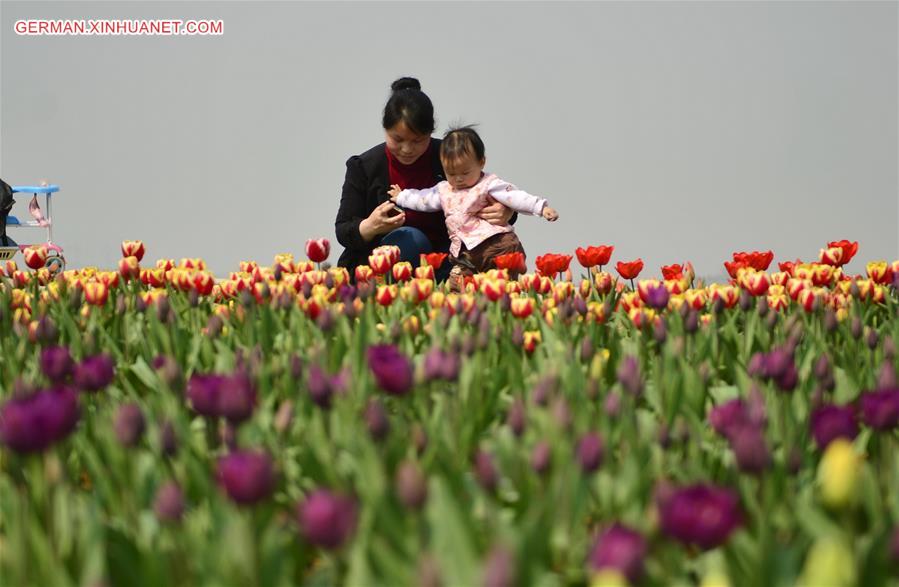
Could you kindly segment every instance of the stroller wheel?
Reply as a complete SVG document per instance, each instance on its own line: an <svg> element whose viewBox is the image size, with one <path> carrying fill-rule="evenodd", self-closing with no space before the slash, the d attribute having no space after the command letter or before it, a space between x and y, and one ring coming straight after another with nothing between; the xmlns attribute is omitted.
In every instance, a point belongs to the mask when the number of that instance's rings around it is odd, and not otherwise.
<svg viewBox="0 0 899 587"><path fill-rule="evenodd" d="M45 262L45 267L49 270L51 274L55 274L61 272L65 270L65 261L63 257L57 256L53 256L48 258Z"/></svg>

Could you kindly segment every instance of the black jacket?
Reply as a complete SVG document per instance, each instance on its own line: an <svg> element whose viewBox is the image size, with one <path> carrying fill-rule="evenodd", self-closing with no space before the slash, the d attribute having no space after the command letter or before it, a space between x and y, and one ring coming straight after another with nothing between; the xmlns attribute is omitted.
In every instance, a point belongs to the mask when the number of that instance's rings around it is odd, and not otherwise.
<svg viewBox="0 0 899 587"><path fill-rule="evenodd" d="M385 143L381 143L361 154L350 157L346 163L347 170L343 186L341 200L335 224L337 240L345 248L338 261L338 266L347 267L352 278L356 265L367 263L369 254L378 245L379 239L375 238L368 242L363 240L359 231L359 224L372 213L377 206L389 199L388 190L390 185ZM446 178L439 157L440 139L432 138L431 152L433 156L432 163L436 183Z"/></svg>
<svg viewBox="0 0 899 587"><path fill-rule="evenodd" d="M364 241L359 232L359 224L372 213L377 206L389 199L388 190L390 185L389 174L385 143L381 143L361 154L350 157L346 163L347 169L335 225L337 240L345 248L338 261L338 266L347 267L353 280L356 265L367 264L369 254L378 245L380 238L375 238L368 242ZM432 138L431 150L435 184L446 179L439 157L439 149L442 139ZM448 236L444 248L448 251L449 241ZM517 218L517 213L509 222L513 223Z"/></svg>

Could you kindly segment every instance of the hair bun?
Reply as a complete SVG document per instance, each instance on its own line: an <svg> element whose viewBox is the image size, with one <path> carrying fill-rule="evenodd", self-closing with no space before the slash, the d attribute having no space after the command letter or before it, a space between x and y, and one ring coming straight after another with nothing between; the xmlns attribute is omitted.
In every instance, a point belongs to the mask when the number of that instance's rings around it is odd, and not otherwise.
<svg viewBox="0 0 899 587"><path fill-rule="evenodd" d="M418 79L410 77L403 77L398 79L391 84L391 91L396 92L403 90L417 90L421 91L421 85Z"/></svg>

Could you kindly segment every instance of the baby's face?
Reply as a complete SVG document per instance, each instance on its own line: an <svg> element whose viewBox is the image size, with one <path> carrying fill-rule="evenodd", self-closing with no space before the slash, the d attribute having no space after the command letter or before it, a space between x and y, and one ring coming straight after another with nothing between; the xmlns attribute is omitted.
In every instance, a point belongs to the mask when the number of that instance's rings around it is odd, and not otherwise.
<svg viewBox="0 0 899 587"><path fill-rule="evenodd" d="M451 161L443 161L443 165L447 180L453 189L458 190L467 189L473 187L479 180L484 166L485 160L483 159L479 161L469 155L465 157Z"/></svg>

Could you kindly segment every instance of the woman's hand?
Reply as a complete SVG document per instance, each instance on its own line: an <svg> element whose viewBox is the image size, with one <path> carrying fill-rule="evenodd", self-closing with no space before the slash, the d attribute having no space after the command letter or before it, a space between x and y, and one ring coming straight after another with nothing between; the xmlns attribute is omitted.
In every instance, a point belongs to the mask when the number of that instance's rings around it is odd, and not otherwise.
<svg viewBox="0 0 899 587"><path fill-rule="evenodd" d="M362 220L359 226L359 233L367 243L376 237L390 232L395 229L403 226L405 219L405 214L401 211L397 212L395 204L389 200L376 207L368 218Z"/></svg>
<svg viewBox="0 0 899 587"><path fill-rule="evenodd" d="M512 209L507 207L501 203L488 196L488 205L481 209L477 216L493 225L500 226L507 225L514 213Z"/></svg>

